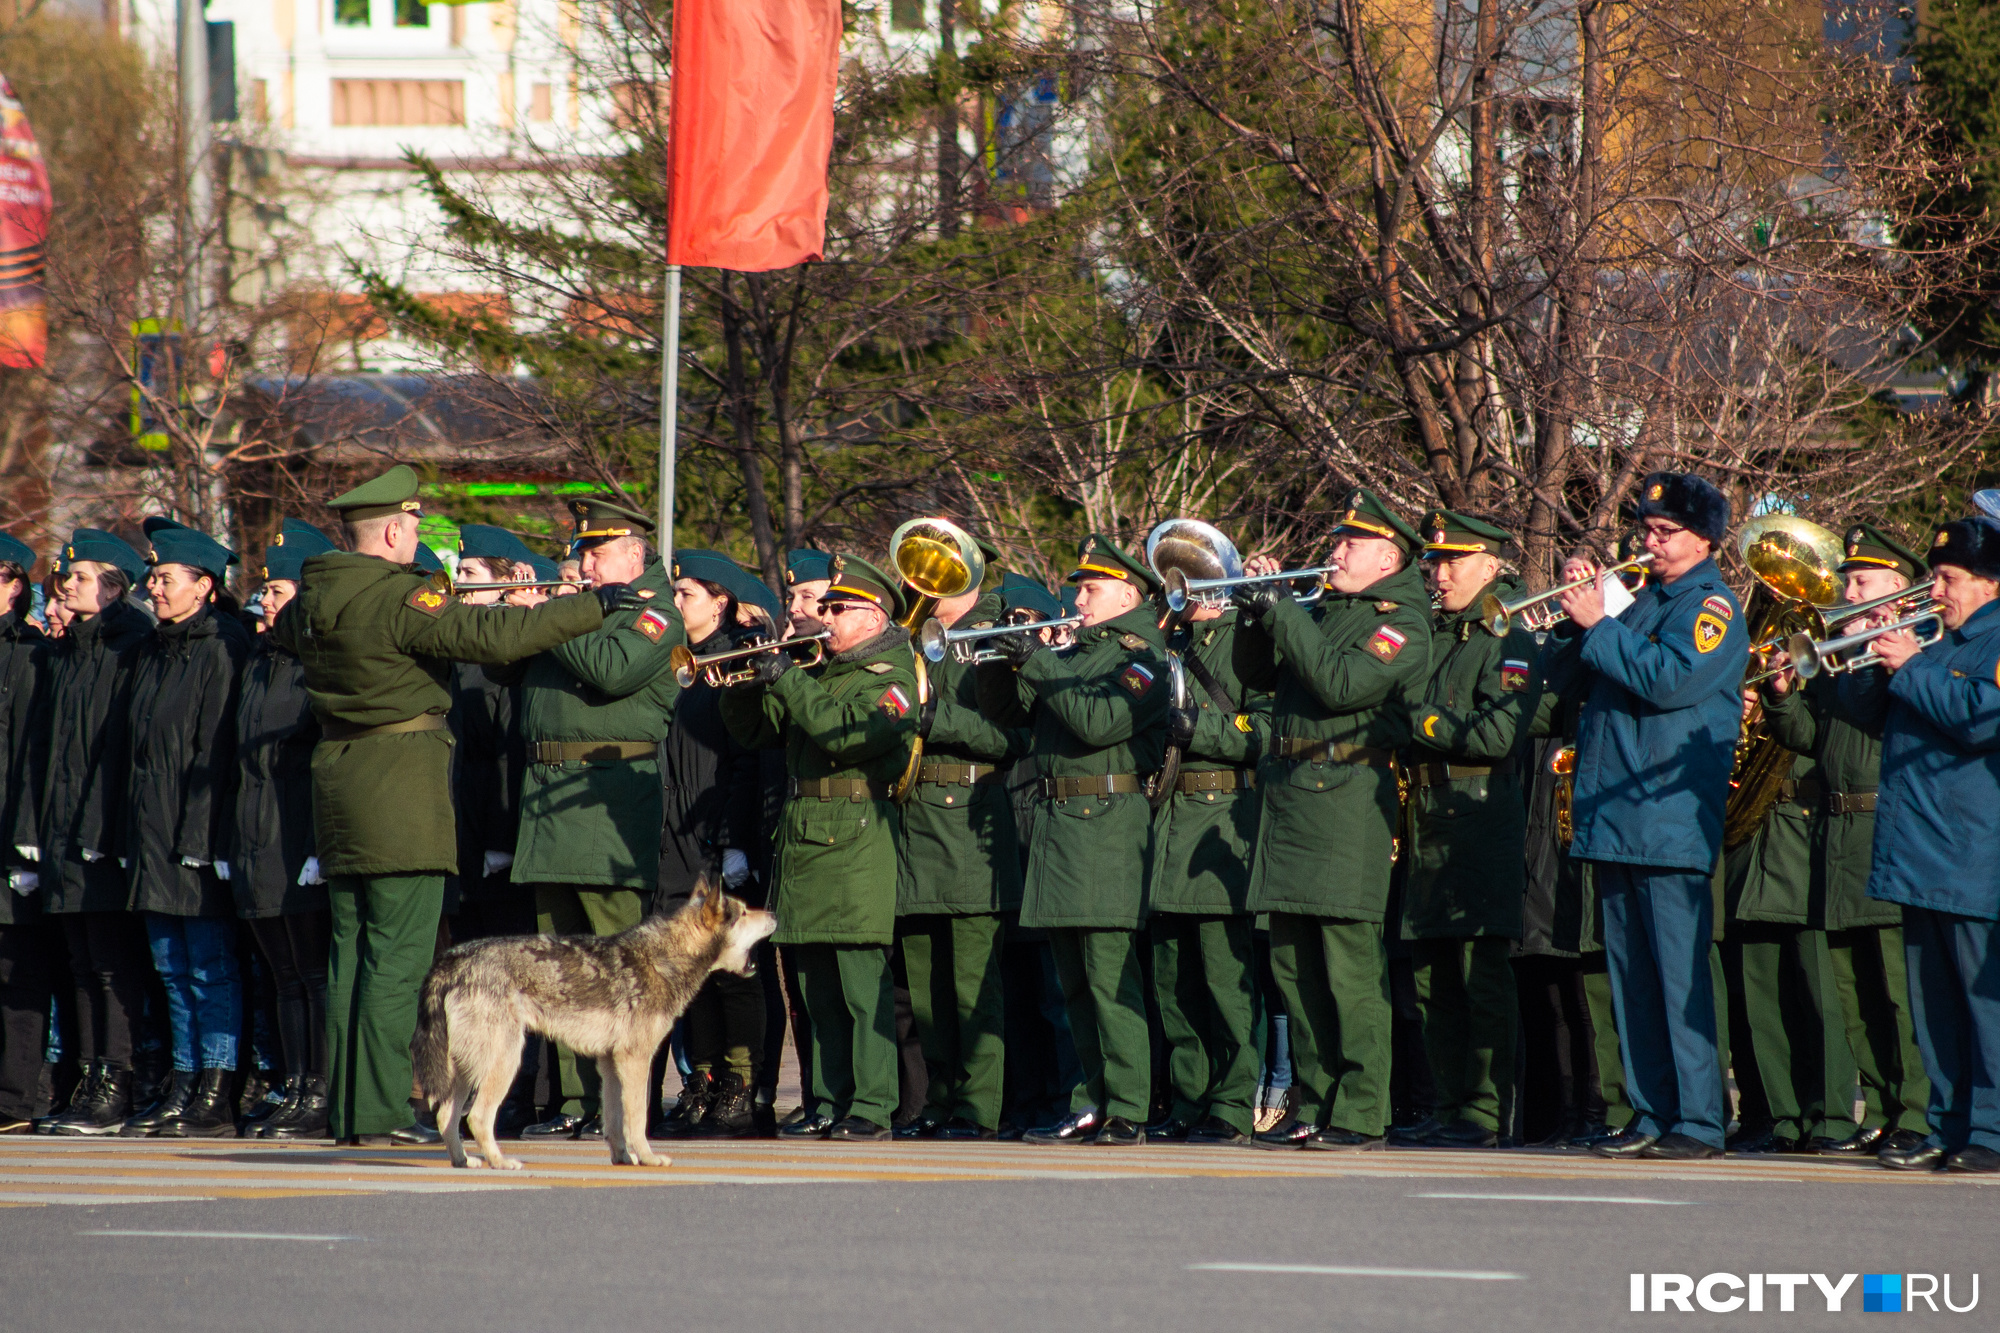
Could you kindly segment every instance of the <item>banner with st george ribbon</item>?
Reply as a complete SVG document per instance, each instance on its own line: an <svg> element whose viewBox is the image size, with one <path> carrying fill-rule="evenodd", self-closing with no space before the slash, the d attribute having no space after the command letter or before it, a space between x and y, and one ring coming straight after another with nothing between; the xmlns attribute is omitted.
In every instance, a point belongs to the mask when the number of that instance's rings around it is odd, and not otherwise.
<svg viewBox="0 0 2000 1333"><path fill-rule="evenodd" d="M24 108L5 76L0 74L0 367L29 370L44 365L48 331L44 279L47 256L47 241L52 204L47 168Z"/></svg>

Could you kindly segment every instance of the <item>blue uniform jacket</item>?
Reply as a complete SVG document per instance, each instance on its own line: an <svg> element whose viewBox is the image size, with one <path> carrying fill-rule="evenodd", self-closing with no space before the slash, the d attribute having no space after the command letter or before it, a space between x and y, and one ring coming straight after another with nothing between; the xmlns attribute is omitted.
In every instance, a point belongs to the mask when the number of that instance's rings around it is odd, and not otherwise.
<svg viewBox="0 0 2000 1333"><path fill-rule="evenodd" d="M1544 663L1549 690L1582 700L1573 801L1572 858L1710 872L1720 853L1724 812L1742 717L1740 688L1748 659L1749 633L1736 600L1710 559L1667 586L1650 582L1619 619L1607 618L1577 637L1553 640Z"/></svg>
<svg viewBox="0 0 2000 1333"><path fill-rule="evenodd" d="M1983 606L1958 630L1950 632L1892 675L1878 668L1841 679L1842 710L1862 723L1886 713L1871 876L1867 891L1871 898L1987 920L2000 920L2000 601Z"/></svg>

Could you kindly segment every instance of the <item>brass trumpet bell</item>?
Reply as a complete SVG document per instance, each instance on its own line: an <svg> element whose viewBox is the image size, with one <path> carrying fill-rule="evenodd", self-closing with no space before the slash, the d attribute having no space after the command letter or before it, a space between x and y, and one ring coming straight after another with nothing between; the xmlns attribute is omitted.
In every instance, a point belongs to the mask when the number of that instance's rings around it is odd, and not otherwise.
<svg viewBox="0 0 2000 1333"><path fill-rule="evenodd" d="M1790 514L1770 514L1748 521L1738 536L1738 551L1746 566L1776 596L1791 603L1806 603L1816 607L1833 607L1841 601L1845 584L1838 571L1845 554L1839 538L1826 528Z"/></svg>
<svg viewBox="0 0 2000 1333"><path fill-rule="evenodd" d="M911 519L895 529L890 542L890 560L898 577L918 595L898 623L912 630L930 616L939 600L958 596L978 587L985 573L984 558L971 534L942 516Z"/></svg>

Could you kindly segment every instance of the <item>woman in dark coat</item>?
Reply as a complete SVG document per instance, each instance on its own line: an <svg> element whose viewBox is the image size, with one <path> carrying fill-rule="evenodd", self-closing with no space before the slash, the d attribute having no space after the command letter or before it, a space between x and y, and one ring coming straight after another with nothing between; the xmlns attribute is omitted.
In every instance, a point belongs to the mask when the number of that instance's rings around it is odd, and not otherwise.
<svg viewBox="0 0 2000 1333"><path fill-rule="evenodd" d="M309 706L301 662L267 635L259 635L242 679L236 717L239 783L236 795L230 877L237 915L245 921L270 977L275 996L277 1036L284 1078L284 1100L277 1111L245 1132L254 1137L296 1139L325 1137L328 1117L327 972L331 938L331 916L325 879L319 874L315 851L310 763L321 729ZM268 626L298 592L304 560L336 547L315 527L290 518L265 556L261 625Z"/></svg>
<svg viewBox="0 0 2000 1333"><path fill-rule="evenodd" d="M204 534L157 517L144 524L155 551L147 586L159 619L134 669L130 708L130 762L125 841L131 908L143 914L153 962L166 991L174 1066L166 1095L147 1115L127 1121L126 1136L154 1133L164 1137L235 1137L234 1082L243 1012L243 989L237 965L235 903L228 880L237 771L236 718L239 678L250 651L250 635L232 611L215 604L232 553Z"/></svg>
<svg viewBox="0 0 2000 1333"><path fill-rule="evenodd" d="M51 999L65 945L59 928L40 911L38 866L20 856L17 841L33 846L36 800L31 749L32 721L43 704L38 694L45 672L48 643L27 617L32 601L31 572L36 553L11 536L0 532L0 830L8 833L0 852L10 891L0 893L0 1134L24 1133L31 1129L42 1071Z"/></svg>
<svg viewBox="0 0 2000 1333"><path fill-rule="evenodd" d="M136 551L111 533L79 528L64 547L63 604L72 617L51 651L46 698L34 748L43 777L35 841L19 845L34 847L44 911L60 920L69 956L81 1077L66 1110L43 1123L43 1131L61 1135L117 1135L132 1110L134 1030L141 1020L151 966L144 924L128 907L126 825L129 695L132 670L152 627L148 615L124 596L146 567Z"/></svg>

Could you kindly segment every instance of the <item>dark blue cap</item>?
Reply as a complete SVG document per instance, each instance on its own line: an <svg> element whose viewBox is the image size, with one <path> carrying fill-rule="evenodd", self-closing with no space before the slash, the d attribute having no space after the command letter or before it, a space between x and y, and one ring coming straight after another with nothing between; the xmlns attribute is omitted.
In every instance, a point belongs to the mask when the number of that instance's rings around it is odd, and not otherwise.
<svg viewBox="0 0 2000 1333"><path fill-rule="evenodd" d="M92 528L78 528L63 548L64 568L75 561L93 561L111 565L122 570L135 585L144 580L147 564L134 548L112 533Z"/></svg>
<svg viewBox="0 0 2000 1333"><path fill-rule="evenodd" d="M209 574L219 582L229 566L237 561L235 553L205 534L165 517L149 517L141 525L153 548L152 564L181 564Z"/></svg>
<svg viewBox="0 0 2000 1333"><path fill-rule="evenodd" d="M263 579L301 580L303 563L312 556L335 550L334 544L315 526L295 518L286 518L278 535L265 551L263 571Z"/></svg>
<svg viewBox="0 0 2000 1333"><path fill-rule="evenodd" d="M1044 585L1016 572L1009 571L1004 574L998 590L1006 611L1025 609L1033 611L1044 618L1053 618L1062 613L1062 603Z"/></svg>
<svg viewBox="0 0 2000 1333"><path fill-rule="evenodd" d="M557 563L545 557L531 553L525 558L533 571L534 580L541 582L554 582L561 578Z"/></svg>
<svg viewBox="0 0 2000 1333"><path fill-rule="evenodd" d="M6 533L0 533L0 562L9 562L19 565L23 571L31 571L36 561L36 552L24 543Z"/></svg>
<svg viewBox="0 0 2000 1333"><path fill-rule="evenodd" d="M788 585L816 581L830 581L832 577L832 553L810 549L796 549L788 552L786 581Z"/></svg>
<svg viewBox="0 0 2000 1333"><path fill-rule="evenodd" d="M1935 536L1927 559L1933 572L1941 564L1951 564L1981 578L2000 579L2000 521L1981 515L1954 521L1940 529Z"/></svg>
<svg viewBox="0 0 2000 1333"><path fill-rule="evenodd" d="M674 550L672 576L675 580L684 577L725 586L733 595L737 592L733 579L742 572L734 560L719 552L700 548L687 548Z"/></svg>
<svg viewBox="0 0 2000 1333"><path fill-rule="evenodd" d="M1076 585L1067 583L1062 590L1060 603L1062 615L1066 617L1079 614L1076 599Z"/></svg>
<svg viewBox="0 0 2000 1333"><path fill-rule="evenodd" d="M428 544L419 542L412 564L419 570L430 573L443 572L445 567L438 553Z"/></svg>
<svg viewBox="0 0 2000 1333"><path fill-rule="evenodd" d="M502 559L512 562L529 563L534 558L533 554L520 539L511 532L493 525L473 523L462 525L459 530L458 556L462 559Z"/></svg>
<svg viewBox="0 0 2000 1333"><path fill-rule="evenodd" d="M761 606L775 619L781 619L784 614L784 604L775 592L760 578L744 570L738 569L731 591L737 594L739 602L748 602Z"/></svg>

